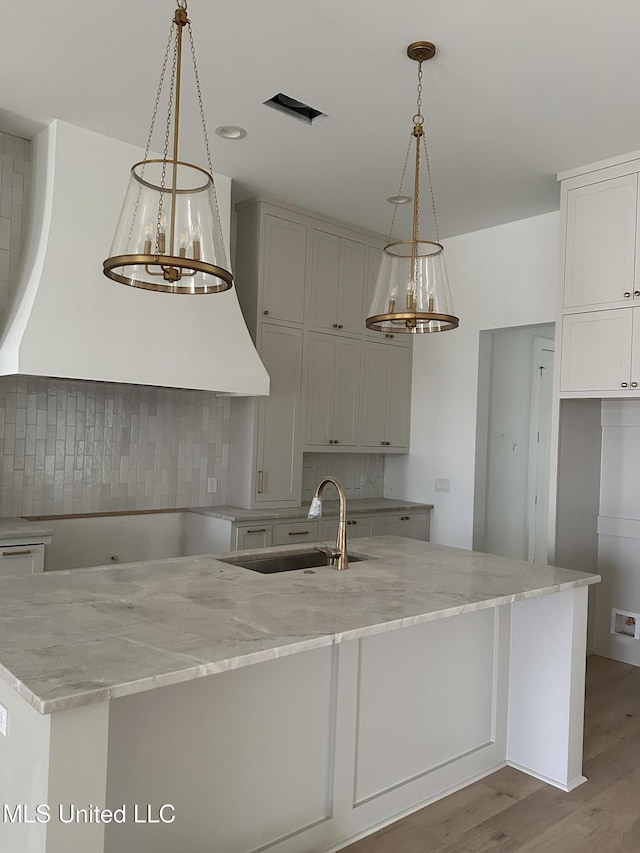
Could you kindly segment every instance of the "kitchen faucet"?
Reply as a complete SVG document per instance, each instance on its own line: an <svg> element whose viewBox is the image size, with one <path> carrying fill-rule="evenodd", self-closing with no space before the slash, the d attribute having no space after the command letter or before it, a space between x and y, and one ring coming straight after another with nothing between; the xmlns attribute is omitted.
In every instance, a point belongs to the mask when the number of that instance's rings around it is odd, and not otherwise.
<svg viewBox="0 0 640 853"><path fill-rule="evenodd" d="M348 562L346 528L346 495L343 487L339 481L330 475L321 480L316 489L310 508L308 517L319 517L322 513L322 495L324 488L327 484L333 484L338 491L339 501L339 519L336 543L335 547L316 545L314 549L322 552L331 558L331 564L339 570L348 569Z"/></svg>

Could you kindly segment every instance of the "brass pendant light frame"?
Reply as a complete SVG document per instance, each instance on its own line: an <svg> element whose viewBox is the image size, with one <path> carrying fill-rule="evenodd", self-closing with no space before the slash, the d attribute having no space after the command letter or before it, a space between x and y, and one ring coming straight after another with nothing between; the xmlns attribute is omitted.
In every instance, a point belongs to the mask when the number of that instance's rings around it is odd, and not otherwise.
<svg viewBox="0 0 640 853"><path fill-rule="evenodd" d="M413 120L413 128L397 196L401 196L412 143L415 142L415 161L412 240L391 241L397 206L393 218L388 242L383 251L393 262L410 261L410 270L406 295L407 304L405 310L395 310L398 290L398 272L394 274L391 268L383 273L384 258L381 267L370 313L366 320L366 327L376 331L406 334L421 334L455 329L459 324L459 318L448 311L437 311L436 294L441 293L437 300L444 302L443 307L451 308L451 301L444 263L444 247L439 241L437 220L428 154L421 110L422 104L422 63L436 56L436 46L431 42L422 40L411 43L407 48L407 57L419 63L417 108ZM428 176L436 236L435 240L419 239L420 197L420 167L421 145L423 145ZM419 262L440 257L441 269L431 271L430 275L435 280L439 276L442 282L431 287L426 301L428 310L418 310L416 295L418 290ZM408 245L412 246L410 254L404 255L394 249ZM419 250L421 246L433 247L434 251L424 252ZM419 277L429 277L429 271L422 269ZM420 294L424 296L424 283ZM387 307L386 312L378 309ZM390 279L385 282L385 274Z"/></svg>
<svg viewBox="0 0 640 853"><path fill-rule="evenodd" d="M103 262L103 272L109 278L122 284L151 291L196 295L222 292L232 287L233 279L231 272L226 269L226 254L219 210L190 20L187 14L187 0L176 0L177 4L167 45L144 158L131 167L130 187L134 187L132 209L125 214L126 196L121 218L128 214L127 227L116 231L112 253L119 238L118 247L126 251L115 252ZM183 29L188 26L195 79L209 170L180 159L178 151L180 122ZM148 158L172 42L174 47L163 158ZM199 211L204 217L205 226L210 223L214 231L206 236L209 260L201 255L201 220L193 200L201 193L212 196L203 202ZM140 240L141 220L144 192L147 214L151 197L153 217L156 221L155 230L148 220L140 247L142 251L129 251L130 244ZM192 257L187 256L189 236L186 232L177 240L178 201L181 197L188 213L186 222L180 222L181 228L190 227L192 234ZM189 188L179 187L179 170L200 173L204 180ZM159 167L159 183L146 179L144 173L147 166ZM169 141L173 130L173 151L169 157ZM224 260L225 267L210 260ZM168 171L172 177L165 183ZM128 236L124 240L123 233L128 230Z"/></svg>

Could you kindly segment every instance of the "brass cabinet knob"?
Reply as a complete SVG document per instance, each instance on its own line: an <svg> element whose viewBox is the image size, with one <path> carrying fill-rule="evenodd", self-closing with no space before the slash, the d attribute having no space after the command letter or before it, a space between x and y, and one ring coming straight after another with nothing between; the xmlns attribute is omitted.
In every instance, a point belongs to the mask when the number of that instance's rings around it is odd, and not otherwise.
<svg viewBox="0 0 640 853"><path fill-rule="evenodd" d="M638 387L638 383L634 381L635 382L631 382L631 387L634 388Z"/></svg>
<svg viewBox="0 0 640 853"><path fill-rule="evenodd" d="M621 385L621 387L625 388L628 387L628 383L626 382L622 382Z"/></svg>
<svg viewBox="0 0 640 853"><path fill-rule="evenodd" d="M352 521L353 525L357 525L357 520L354 520Z"/></svg>
<svg viewBox="0 0 640 853"><path fill-rule="evenodd" d="M631 293L629 292L624 292L624 296L625 298L629 298L631 297Z"/></svg>
<svg viewBox="0 0 640 853"><path fill-rule="evenodd" d="M640 290L636 290L635 292L634 290L634 296L636 297L640 296Z"/></svg>
<svg viewBox="0 0 640 853"><path fill-rule="evenodd" d="M332 324L334 329L338 329L339 328L339 324L335 323Z"/></svg>
<svg viewBox="0 0 640 853"><path fill-rule="evenodd" d="M269 310L264 310L263 313L263 315L268 316L269 314Z"/></svg>
<svg viewBox="0 0 640 853"><path fill-rule="evenodd" d="M336 439L333 443L337 445L339 442L340 441Z"/></svg>
<svg viewBox="0 0 640 853"><path fill-rule="evenodd" d="M343 324L339 324L338 327L339 329L343 329Z"/></svg>
<svg viewBox="0 0 640 853"><path fill-rule="evenodd" d="M393 339L395 336L394 334L386 333L385 332L385 337L389 339Z"/></svg>

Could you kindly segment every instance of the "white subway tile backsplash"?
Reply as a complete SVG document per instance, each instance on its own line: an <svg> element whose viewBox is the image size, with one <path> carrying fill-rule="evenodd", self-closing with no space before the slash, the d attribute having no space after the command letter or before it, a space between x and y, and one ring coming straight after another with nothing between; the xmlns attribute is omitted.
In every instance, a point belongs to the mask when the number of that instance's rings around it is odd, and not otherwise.
<svg viewBox="0 0 640 853"><path fill-rule="evenodd" d="M228 399L217 398L213 393L30 377L0 377L0 512L1 516L110 511L224 504L227 493L230 416ZM214 496L206 493L207 477L218 476L219 490Z"/></svg>
<svg viewBox="0 0 640 853"><path fill-rule="evenodd" d="M384 477L384 454L352 454L306 453L303 458L302 502L311 501L317 483L325 476L334 475L344 486L347 498L376 498L383 497Z"/></svg>

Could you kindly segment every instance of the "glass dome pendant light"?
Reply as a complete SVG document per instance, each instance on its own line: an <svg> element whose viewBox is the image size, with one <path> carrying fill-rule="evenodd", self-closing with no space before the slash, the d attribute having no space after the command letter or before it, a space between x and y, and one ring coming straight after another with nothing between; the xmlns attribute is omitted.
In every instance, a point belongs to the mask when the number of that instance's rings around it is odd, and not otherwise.
<svg viewBox="0 0 640 853"><path fill-rule="evenodd" d="M105 276L128 286L167 293L204 294L221 292L231 288L233 279L228 267L218 204L194 45L186 0L178 0L167 43L144 158L132 166L129 182L109 256L102 264ZM185 26L188 31L196 87L208 164L207 170L180 159L178 150L180 123L182 68L182 39ZM148 157L168 66L172 54L163 155L161 159Z"/></svg>
<svg viewBox="0 0 640 853"><path fill-rule="evenodd" d="M412 239L392 242L392 236L397 210L395 205L388 243L384 249L373 298L366 321L367 328L384 332L416 334L444 331L456 328L460 322L454 311L444 257L444 246L440 243L423 117L422 112L422 63L435 56L436 48L431 42L417 41L407 47L407 56L419 63L416 113L413 117L413 126L405 159L398 196L402 196L403 186L412 145L415 141L415 161ZM420 239L420 170L422 153L424 156L432 205L435 233L435 240Z"/></svg>

